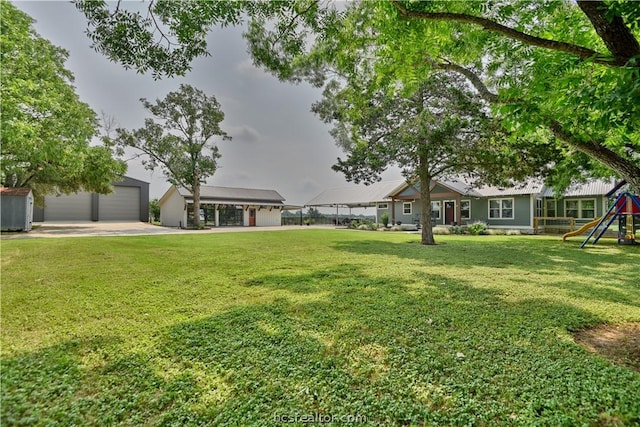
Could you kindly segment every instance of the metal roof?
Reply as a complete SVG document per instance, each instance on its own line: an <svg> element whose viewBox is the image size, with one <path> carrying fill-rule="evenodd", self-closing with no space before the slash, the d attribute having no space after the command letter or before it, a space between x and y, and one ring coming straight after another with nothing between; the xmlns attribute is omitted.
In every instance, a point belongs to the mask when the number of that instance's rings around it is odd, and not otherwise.
<svg viewBox="0 0 640 427"><path fill-rule="evenodd" d="M31 194L31 189L29 188L3 187L0 187L0 194L7 196L28 196L30 192Z"/></svg>
<svg viewBox="0 0 640 427"><path fill-rule="evenodd" d="M577 197L601 195L605 195L609 193L612 188L616 186L616 179L589 179L583 183L575 183L573 184L563 192L562 197ZM556 197L553 188L546 188L543 194L544 197Z"/></svg>
<svg viewBox="0 0 640 427"><path fill-rule="evenodd" d="M383 202L389 200L389 195L404 184L404 180L391 181L381 182L369 185L355 185L348 187L344 187L327 189L305 204L307 206L337 206L335 205L354 207L370 206L379 202Z"/></svg>
<svg viewBox="0 0 640 427"><path fill-rule="evenodd" d="M409 185L405 180L397 180L367 185L356 185L345 187L327 189L305 204L307 206L342 206L357 207L372 206L379 202L389 201L392 195L399 193ZM544 197L554 197L552 189L546 187L543 181L534 179L508 187L485 186L475 189L472 184L461 179L452 178L433 181L464 196L479 197L492 197L526 195L532 194ZM605 195L616 183L611 180L591 180L586 183L573 185L564 193L564 197L570 197L596 195Z"/></svg>
<svg viewBox="0 0 640 427"><path fill-rule="evenodd" d="M532 180L522 183L517 183L510 187L485 186L477 189L476 190L481 196L486 197L507 196L535 194L537 195L542 193L545 187L543 182L538 180Z"/></svg>
<svg viewBox="0 0 640 427"><path fill-rule="evenodd" d="M248 202L253 202L263 204L282 205L284 199L276 190L254 189L212 186L201 186L200 191L200 197L201 201L231 204L245 204ZM191 192L183 188L177 188L180 195L187 199L193 198Z"/></svg>

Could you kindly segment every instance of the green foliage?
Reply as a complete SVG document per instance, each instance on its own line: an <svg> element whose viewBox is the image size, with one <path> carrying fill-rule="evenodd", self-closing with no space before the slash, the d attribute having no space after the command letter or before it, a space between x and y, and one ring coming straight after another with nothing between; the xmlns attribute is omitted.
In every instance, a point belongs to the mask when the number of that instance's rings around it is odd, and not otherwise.
<svg viewBox="0 0 640 427"><path fill-rule="evenodd" d="M152 221L159 222L160 220L160 207L158 199L154 199L149 202L149 211L152 217Z"/></svg>
<svg viewBox="0 0 640 427"><path fill-rule="evenodd" d="M64 66L68 53L37 34L32 27L32 19L10 3L3 1L0 8L1 18L0 60L2 89L1 94L2 111L0 141L2 148L0 179L2 186L31 187L39 200L47 193L58 192L70 193L83 189L94 192L107 193L111 191L111 182L120 178L126 170L126 163L113 159L111 151L104 147L88 145L96 132L97 124L95 113L84 103L80 101L72 84L74 76Z"/></svg>
<svg viewBox="0 0 640 427"><path fill-rule="evenodd" d="M637 5L629 1L577 2L516 0L488 5L482 2L456 1L434 1L352 2L337 9L334 3L301 0L289 2L200 1L185 3L169 1L150 1L147 12L131 11L122 3L78 1L76 5L88 18L90 35L96 49L111 59L141 71L151 70L158 77L185 73L194 57L206 55L206 33L212 25L247 25L246 37L255 63L269 70L281 79L296 82L304 80L321 87L329 74L346 78L351 75L374 76L378 87L399 87L413 91L435 72L463 75L492 106L514 143L507 151L524 149L521 156L523 169L546 176L558 186L584 175L618 175L640 189L640 46L638 42ZM380 169L380 165L372 161L371 167Z"/></svg>
<svg viewBox="0 0 640 427"><path fill-rule="evenodd" d="M130 131L120 128L115 130L117 135L113 140L108 137L104 138L105 142L121 149L131 147L146 155L142 162L147 169L153 170L160 167L171 184L188 189L194 197L194 212L198 212L200 204L200 185L215 173L217 166L217 160L220 156L214 137L221 137L223 141L232 139L221 129L220 124L225 117L220 105L214 96L207 96L204 92L189 85L181 84L178 91L168 93L165 98L152 103L142 97L141 102L154 118L145 119L145 127ZM194 215L194 225L199 228L200 216Z"/></svg>
<svg viewBox="0 0 640 427"><path fill-rule="evenodd" d="M420 78L435 71L464 75L483 97L492 103L494 111L514 140L524 139L536 154L545 156L552 167L539 171L558 186L585 175L605 176L617 173L638 188L640 172L640 96L638 28L629 2L577 2L534 2L524 1L499 3L490 8L479 2L434 1L430 2L365 2L348 10L345 18L355 20L365 12L356 9L373 9L371 17L343 48L376 53L362 57L373 57L378 71L390 79L397 78L406 86L419 84ZM611 26L598 35L591 21L612 20ZM531 152L524 151L522 166L532 161ZM371 33L377 36L372 42Z"/></svg>
<svg viewBox="0 0 640 427"><path fill-rule="evenodd" d="M163 425L275 425L274 414L305 414L364 415L370 425L600 425L636 425L640 419L640 374L584 350L574 342L569 332L600 323L640 322L636 270L619 266L639 265L639 253L608 243L585 249L552 237L502 236L442 236L443 245L428 247L418 245L419 237L401 233L364 233L306 229L299 231L152 236L6 240L2 244L1 425Z"/></svg>
<svg viewBox="0 0 640 427"><path fill-rule="evenodd" d="M481 222L475 222L467 226L467 229L471 235L477 235L486 234L487 229L487 225L485 223Z"/></svg>
<svg viewBox="0 0 640 427"><path fill-rule="evenodd" d="M385 228L386 227L389 225L390 217L388 213L386 212L385 212L381 214L380 219Z"/></svg>

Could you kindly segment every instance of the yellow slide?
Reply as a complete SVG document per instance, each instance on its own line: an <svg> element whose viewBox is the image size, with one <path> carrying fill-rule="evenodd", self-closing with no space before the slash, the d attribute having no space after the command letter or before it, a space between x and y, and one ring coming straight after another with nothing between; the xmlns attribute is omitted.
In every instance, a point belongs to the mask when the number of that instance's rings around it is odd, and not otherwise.
<svg viewBox="0 0 640 427"><path fill-rule="evenodd" d="M564 241L569 237L571 237L579 235L596 226L603 218L604 217L600 217L600 218L595 219L592 221L585 224L577 230L569 232L563 235L563 241Z"/></svg>

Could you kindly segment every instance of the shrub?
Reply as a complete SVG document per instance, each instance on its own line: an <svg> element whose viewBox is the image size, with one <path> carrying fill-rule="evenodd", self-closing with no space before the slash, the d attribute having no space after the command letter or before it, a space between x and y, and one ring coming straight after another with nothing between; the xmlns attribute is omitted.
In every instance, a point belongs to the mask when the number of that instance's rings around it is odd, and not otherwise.
<svg viewBox="0 0 640 427"><path fill-rule="evenodd" d="M486 234L487 226L485 223L481 222L475 222L468 226L468 230L470 234L475 235L477 235Z"/></svg>
<svg viewBox="0 0 640 427"><path fill-rule="evenodd" d="M465 234L467 231L467 227L461 226L452 226L449 231L453 234L460 235Z"/></svg>
<svg viewBox="0 0 640 427"><path fill-rule="evenodd" d="M385 228L386 227L387 227L389 223L390 217L389 219L389 214L386 212L382 214L380 218L381 221Z"/></svg>

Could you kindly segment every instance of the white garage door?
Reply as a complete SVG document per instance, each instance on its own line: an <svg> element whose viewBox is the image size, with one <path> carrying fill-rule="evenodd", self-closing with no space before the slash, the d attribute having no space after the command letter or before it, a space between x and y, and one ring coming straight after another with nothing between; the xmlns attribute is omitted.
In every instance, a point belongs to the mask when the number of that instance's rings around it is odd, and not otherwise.
<svg viewBox="0 0 640 427"><path fill-rule="evenodd" d="M140 221L140 187L134 187L114 186L114 192L108 195L99 195L99 221Z"/></svg>
<svg viewBox="0 0 640 427"><path fill-rule="evenodd" d="M91 193L85 192L78 192L80 193L58 196L46 196L45 200L44 219L46 221L91 221Z"/></svg>

